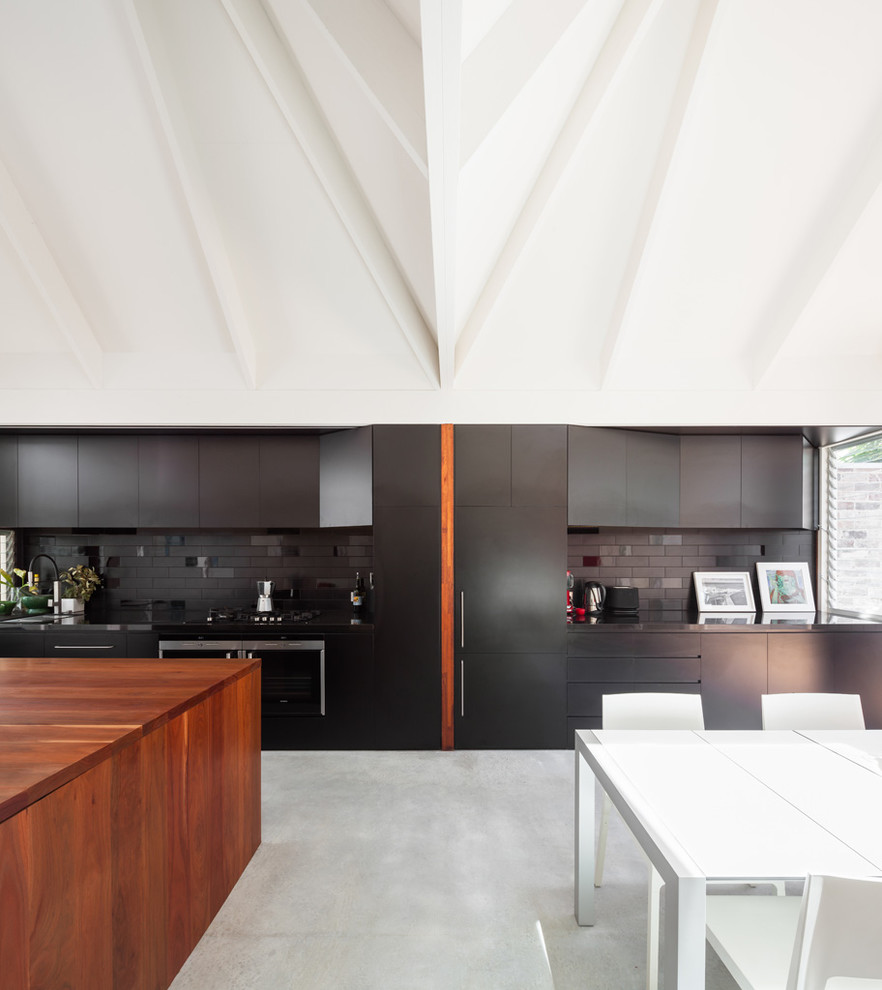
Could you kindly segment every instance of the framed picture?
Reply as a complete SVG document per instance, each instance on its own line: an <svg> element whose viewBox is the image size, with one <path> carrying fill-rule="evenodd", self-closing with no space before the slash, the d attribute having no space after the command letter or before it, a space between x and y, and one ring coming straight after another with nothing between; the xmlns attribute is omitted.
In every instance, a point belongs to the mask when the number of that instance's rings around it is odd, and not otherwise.
<svg viewBox="0 0 882 990"><path fill-rule="evenodd" d="M693 576L699 612L755 612L755 607L751 581L749 572L693 572Z"/></svg>
<svg viewBox="0 0 882 990"><path fill-rule="evenodd" d="M757 562L756 566L759 588L760 605L764 612L814 612L815 608L809 566L806 562Z"/></svg>

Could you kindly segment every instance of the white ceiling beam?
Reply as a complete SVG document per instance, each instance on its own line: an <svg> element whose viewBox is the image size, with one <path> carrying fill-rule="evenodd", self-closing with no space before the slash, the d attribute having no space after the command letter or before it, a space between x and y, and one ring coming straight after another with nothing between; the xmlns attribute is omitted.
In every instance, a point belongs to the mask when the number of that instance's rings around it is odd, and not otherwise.
<svg viewBox="0 0 882 990"><path fill-rule="evenodd" d="M421 16L424 89L425 93L429 195L435 282L436 329L442 390L453 386L456 333L455 315L457 220L460 151L462 0L439 3L435 0L421 0Z"/></svg>
<svg viewBox="0 0 882 990"><path fill-rule="evenodd" d="M344 157L340 151L304 80L294 55L282 39L282 34L258 0L221 0L222 5L273 98L395 319L403 335L429 382L436 387L439 380L436 344L404 277Z"/></svg>
<svg viewBox="0 0 882 990"><path fill-rule="evenodd" d="M456 341L454 375L462 369L474 344L544 216L556 191L568 175L581 149L591 136L593 126L617 84L627 71L646 32L665 0L625 0L621 11L572 109L503 247L474 307Z"/></svg>
<svg viewBox="0 0 882 990"><path fill-rule="evenodd" d="M232 264L192 137L186 111L178 95L178 86L166 54L161 28L156 18L155 5L148 0L126 0L124 4L133 38L159 121L190 215L246 386L251 389L259 387L259 373L256 346Z"/></svg>
<svg viewBox="0 0 882 990"><path fill-rule="evenodd" d="M612 314L599 359L598 371L600 388L607 387L615 375L627 336L627 315L634 291L651 242L652 233L688 108L695 92L697 79L718 5L718 0L702 0L699 6L658 151L637 224L633 233L626 263L618 289Z"/></svg>
<svg viewBox="0 0 882 990"><path fill-rule="evenodd" d="M101 388L104 383L104 357L102 349L94 333L17 188L3 161L0 161L0 227L4 231L38 293L87 379L94 388Z"/></svg>
<svg viewBox="0 0 882 990"><path fill-rule="evenodd" d="M425 125L422 102L419 97L422 68L419 48L390 8L381 0L360 0L355 4L340 4L338 0L301 0L316 27L346 67L359 88L401 145L422 176L426 177Z"/></svg>
<svg viewBox="0 0 882 990"><path fill-rule="evenodd" d="M756 342L753 352L752 380L754 389L774 388L774 366L784 347L791 337L799 318L882 183L882 130L879 125L882 106L877 105L868 119L869 123L826 202L816 215L810 230L803 236L787 270L777 284L777 290L766 309L753 338Z"/></svg>

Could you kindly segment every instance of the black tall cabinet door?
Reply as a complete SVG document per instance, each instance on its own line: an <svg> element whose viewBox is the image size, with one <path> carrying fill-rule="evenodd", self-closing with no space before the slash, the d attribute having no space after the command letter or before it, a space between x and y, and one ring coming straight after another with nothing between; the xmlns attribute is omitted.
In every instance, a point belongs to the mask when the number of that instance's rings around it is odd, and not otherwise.
<svg viewBox="0 0 882 990"><path fill-rule="evenodd" d="M19 525L23 527L78 527L78 444L76 436L26 436L19 439L18 461Z"/></svg>
<svg viewBox="0 0 882 990"><path fill-rule="evenodd" d="M194 528L199 526L199 455L197 438L184 436L144 436L139 438L139 527L169 527Z"/></svg>
<svg viewBox="0 0 882 990"><path fill-rule="evenodd" d="M259 449L257 437L217 436L219 437L199 437L199 525L204 528L256 527L260 525L259 496Z"/></svg>
<svg viewBox="0 0 882 990"><path fill-rule="evenodd" d="M438 749L441 742L441 637L440 633L441 513L441 433L437 425L382 425L373 427L373 531L375 576L373 730L374 746L381 749Z"/></svg>
<svg viewBox="0 0 882 990"><path fill-rule="evenodd" d="M18 524L18 438L13 436L0 437L0 527L15 528Z"/></svg>
<svg viewBox="0 0 882 990"><path fill-rule="evenodd" d="M319 438L310 436L275 436L259 438L259 477L260 525L264 527L317 527L319 523Z"/></svg>
<svg viewBox="0 0 882 990"><path fill-rule="evenodd" d="M503 510L486 507L460 507L455 510L456 645L459 650L470 653L547 653L565 648L566 508L560 507L513 507Z"/></svg>
<svg viewBox="0 0 882 990"><path fill-rule="evenodd" d="M139 462L138 439L132 436L80 436L78 449L79 527L137 527L139 519Z"/></svg>
<svg viewBox="0 0 882 990"><path fill-rule="evenodd" d="M566 705L565 658L558 654L485 655L477 654L461 654L455 664L455 738L457 748L525 748L532 749L563 748L566 744Z"/></svg>
<svg viewBox="0 0 882 990"><path fill-rule="evenodd" d="M457 506L490 506L504 507L512 505L512 427L505 425L462 425L454 428L454 498Z"/></svg>
<svg viewBox="0 0 882 990"><path fill-rule="evenodd" d="M559 425L513 425L511 429L511 506L567 506L567 427Z"/></svg>

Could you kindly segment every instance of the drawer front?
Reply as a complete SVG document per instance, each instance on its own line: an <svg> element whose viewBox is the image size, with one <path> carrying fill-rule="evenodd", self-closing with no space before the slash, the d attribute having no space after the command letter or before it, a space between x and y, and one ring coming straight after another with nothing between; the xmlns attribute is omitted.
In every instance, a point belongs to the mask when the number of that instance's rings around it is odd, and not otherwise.
<svg viewBox="0 0 882 990"><path fill-rule="evenodd" d="M634 657L700 657L700 633L647 633L633 636Z"/></svg>
<svg viewBox="0 0 882 990"><path fill-rule="evenodd" d="M602 717L602 699L604 695L611 694L632 693L633 687L632 683L618 682L610 682L605 684L589 683L572 683L567 685L567 715L593 716L599 719Z"/></svg>
<svg viewBox="0 0 882 990"><path fill-rule="evenodd" d="M45 633L44 652L45 657L98 658L104 657L109 658L125 657L127 653L127 638L125 632L109 631L97 631L88 634L76 633Z"/></svg>
<svg viewBox="0 0 882 990"><path fill-rule="evenodd" d="M645 690L645 682L700 682L700 659L696 657L672 657L670 658L642 658L634 661L634 680L639 686L639 690Z"/></svg>
<svg viewBox="0 0 882 990"><path fill-rule="evenodd" d="M612 681L627 682L632 681L634 674L634 661L631 657L617 658L604 657L600 658L580 657L569 657L567 661L567 682L608 682Z"/></svg>
<svg viewBox="0 0 882 990"><path fill-rule="evenodd" d="M596 657L629 657L634 655L635 636L630 633L599 632L587 631L578 633L569 633L567 637L567 652L569 656Z"/></svg>

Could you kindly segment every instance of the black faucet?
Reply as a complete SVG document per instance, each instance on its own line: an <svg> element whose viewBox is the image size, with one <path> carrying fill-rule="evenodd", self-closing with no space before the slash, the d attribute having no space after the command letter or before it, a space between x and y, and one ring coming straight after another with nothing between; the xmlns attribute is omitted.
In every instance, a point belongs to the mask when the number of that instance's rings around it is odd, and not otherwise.
<svg viewBox="0 0 882 990"><path fill-rule="evenodd" d="M27 571L27 583L30 588L33 582L33 565L39 558L44 557L51 562L54 569L55 575L52 588L52 597L53 611L60 612L60 602L61 596L59 570L55 559L46 553L39 553L30 560Z"/></svg>

